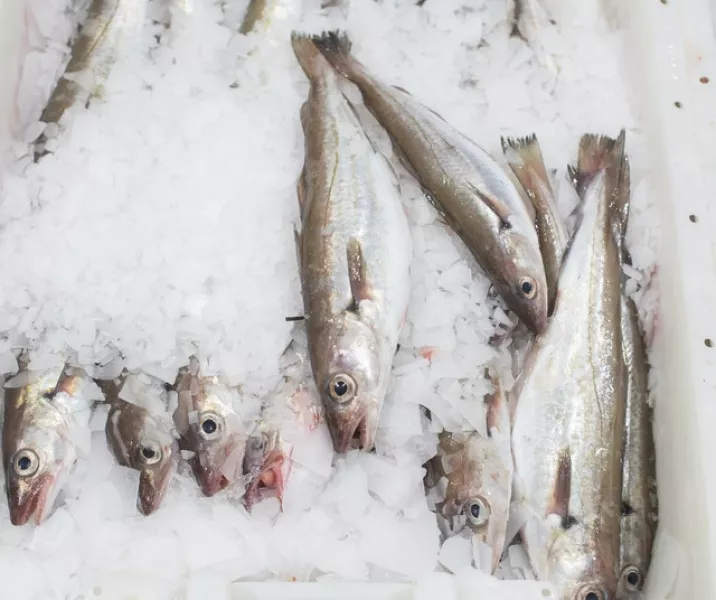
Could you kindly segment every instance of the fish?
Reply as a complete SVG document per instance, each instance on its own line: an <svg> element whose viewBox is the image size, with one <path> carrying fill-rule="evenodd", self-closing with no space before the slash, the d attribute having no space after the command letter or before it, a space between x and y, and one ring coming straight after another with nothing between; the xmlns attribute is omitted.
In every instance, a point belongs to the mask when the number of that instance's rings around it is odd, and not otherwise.
<svg viewBox="0 0 716 600"><path fill-rule="evenodd" d="M537 578L553 582L560 600L612 600L616 593L619 576L622 481L621 452L624 436L626 401L625 374L621 340L622 270L622 250L628 210L629 167L625 152L625 131L616 138L586 134L580 140L578 166L569 170L581 200L577 225L564 257L555 309L547 330L534 340L513 391L513 454L515 469L514 497L528 517L520 532Z"/></svg>
<svg viewBox="0 0 716 600"><path fill-rule="evenodd" d="M438 522L446 537L458 535L467 530L475 539L488 545L491 550L491 573L496 570L505 545L511 495L513 470L510 440L510 419L506 397L499 380L495 379L493 392L485 397L487 437L477 432L452 432L444 431L439 434L438 453L430 462L431 479L438 475L447 479L444 501L436 503Z"/></svg>
<svg viewBox="0 0 716 600"><path fill-rule="evenodd" d="M20 372L5 384L4 419L2 430L2 451L10 518L12 525L21 526L33 520L38 526L54 511L56 502L67 481L83 445L89 445L90 434L89 423L94 396L90 388L91 380L84 370L64 364L39 372L28 371L26 362Z"/></svg>
<svg viewBox="0 0 716 600"><path fill-rule="evenodd" d="M243 464L249 430L235 409L240 403L239 392L223 384L218 376L201 376L199 359L192 355L188 364L180 369L173 387L178 396L178 405L173 415L174 424L180 437L179 443L180 449L190 452L189 462L204 495L212 496L231 485L243 482Z"/></svg>
<svg viewBox="0 0 716 600"><path fill-rule="evenodd" d="M351 43L344 33L333 31L315 37L314 42L337 70L360 89L366 105L391 137L396 153L421 185L440 215L460 237L509 307L529 328L537 333L544 331L547 325L547 285L536 232L526 205L507 173L485 150L449 125L440 115L425 106L403 89L386 85L376 80L350 53Z"/></svg>
<svg viewBox="0 0 716 600"><path fill-rule="evenodd" d="M126 43L128 38L132 43L132 36L140 30L145 21L148 0L92 0L85 20L72 46L70 60L64 73L58 81L40 117L41 122L49 124L58 123L69 107L81 102L87 105L92 97L102 96L102 89L117 58L127 50ZM35 143L35 162L48 152L45 149L46 138L44 132Z"/></svg>
<svg viewBox="0 0 716 600"><path fill-rule="evenodd" d="M400 332L405 321L410 293L410 270L412 259L412 239L396 175L389 162L374 146L362 127L355 111L340 91L340 78L310 37L294 32L291 37L294 52L310 83L309 98L300 111L305 140L305 161L298 185L300 232L295 231L309 353L313 377L323 404L335 451L342 454L354 446L367 451L374 447L379 417L389 383L393 360Z"/></svg>
<svg viewBox="0 0 716 600"><path fill-rule="evenodd" d="M303 0L251 0L247 8L243 19L239 29L239 33L246 35L260 29L268 29L273 23L278 20L286 19L299 11Z"/></svg>
<svg viewBox="0 0 716 600"><path fill-rule="evenodd" d="M179 450L170 415L167 411L167 392L163 384L146 375L126 371L115 380L96 382L105 395L106 401L110 408L105 427L105 433L107 445L118 464L140 472L137 500L137 508L142 515L149 515L156 511L161 504L178 465Z"/></svg>
<svg viewBox="0 0 716 600"><path fill-rule="evenodd" d="M538 234L540 251L544 265L548 295L548 316L552 315L558 288L557 283L568 238L566 229L557 209L554 195L536 135L532 134L522 138L513 138L505 137L501 138L503 152L518 181L522 185L535 212L535 226Z"/></svg>
<svg viewBox="0 0 716 600"><path fill-rule="evenodd" d="M622 345L627 381L627 393L625 429L625 439L623 451L623 472L621 522L621 551L620 560L621 568L618 598L633 599L639 598L649 567L657 520L658 510L656 498L656 473L655 454L652 424L652 410L649 404L648 377L648 362L637 310L633 300L625 296L622 302Z"/></svg>
<svg viewBox="0 0 716 600"><path fill-rule="evenodd" d="M552 55L544 45L544 32L556 26L556 22L543 5L542 0L514 0L514 7L511 36L520 38L530 46L540 64L545 67L555 76L560 73Z"/></svg>
<svg viewBox="0 0 716 600"><path fill-rule="evenodd" d="M282 379L274 392L266 399L256 426L246 445L244 468L246 479L246 490L243 503L249 511L255 503L272 496L277 497L282 508L285 487L291 472L293 443L293 432L297 430L312 431L322 423L322 412L316 389L311 380L307 354L304 348L300 348L294 338L281 359Z"/></svg>

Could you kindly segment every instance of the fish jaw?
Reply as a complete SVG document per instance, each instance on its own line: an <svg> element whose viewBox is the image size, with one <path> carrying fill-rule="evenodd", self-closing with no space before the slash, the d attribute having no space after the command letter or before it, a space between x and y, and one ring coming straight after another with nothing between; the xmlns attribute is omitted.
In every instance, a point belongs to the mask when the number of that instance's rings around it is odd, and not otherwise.
<svg viewBox="0 0 716 600"><path fill-rule="evenodd" d="M171 456L168 460L162 461L157 465L152 467L147 467L140 470L140 474L137 501L137 507L141 514L145 515L149 515L156 511L163 499L175 472L176 462Z"/></svg>
<svg viewBox="0 0 716 600"><path fill-rule="evenodd" d="M52 508L48 503L48 499L54 495L57 478L50 473L46 473L29 481L11 481L7 488L8 496L10 520L13 525L18 526L24 525L34 518L36 525L41 524L49 514Z"/></svg>
<svg viewBox="0 0 716 600"><path fill-rule="evenodd" d="M327 420L335 451L341 455L355 448L365 451L369 451L374 447L378 423L378 413L377 404L374 400L365 409L359 410L346 419L340 419L329 412Z"/></svg>
<svg viewBox="0 0 716 600"><path fill-rule="evenodd" d="M221 472L218 468L202 465L200 460L195 457L192 461L192 467L195 477L201 488L204 495L210 497L220 492L228 486L229 480Z"/></svg>
<svg viewBox="0 0 716 600"><path fill-rule="evenodd" d="M272 490L278 499L281 506L281 510L283 510L283 497L286 481L290 467L290 457L286 455L280 447L267 452L263 464L259 473L251 482L246 492L244 501L246 508L250 511L252 506L258 502L269 496Z"/></svg>

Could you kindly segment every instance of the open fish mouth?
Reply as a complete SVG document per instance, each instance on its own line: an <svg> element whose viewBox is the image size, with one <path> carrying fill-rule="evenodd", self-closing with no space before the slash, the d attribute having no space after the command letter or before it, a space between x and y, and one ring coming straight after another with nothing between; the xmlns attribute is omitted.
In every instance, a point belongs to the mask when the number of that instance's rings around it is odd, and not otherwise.
<svg viewBox="0 0 716 600"><path fill-rule="evenodd" d="M49 473L38 478L23 491L16 486L12 486L9 490L10 518L11 523L16 526L21 526L26 524L34 517L35 522L38 526L43 521L47 512L46 508L46 504L50 491L55 483L55 478Z"/></svg>
<svg viewBox="0 0 716 600"><path fill-rule="evenodd" d="M202 466L196 458L192 463L195 476L200 485L203 494L208 497L213 496L227 487L229 483L229 479L221 473L221 471L215 468L210 468Z"/></svg>
<svg viewBox="0 0 716 600"><path fill-rule="evenodd" d="M375 441L375 432L370 423L369 414L367 411L359 412L352 420L346 422L344 426L339 426L330 430L333 436L335 451L340 454L356 449L365 451L369 451L374 447Z"/></svg>
<svg viewBox="0 0 716 600"><path fill-rule="evenodd" d="M283 496L285 485L285 481L284 468L287 458L283 452L279 450L273 450L267 454L260 473L252 481L246 491L244 502L248 511L256 503L268 497L274 496L278 498L282 510L283 508Z"/></svg>

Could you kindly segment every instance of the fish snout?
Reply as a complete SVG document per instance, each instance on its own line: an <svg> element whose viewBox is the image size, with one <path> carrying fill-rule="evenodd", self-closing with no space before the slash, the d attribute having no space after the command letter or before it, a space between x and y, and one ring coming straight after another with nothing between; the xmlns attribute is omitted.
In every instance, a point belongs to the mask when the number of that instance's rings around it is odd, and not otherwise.
<svg viewBox="0 0 716 600"><path fill-rule="evenodd" d="M49 474L45 474L31 479L21 479L10 483L7 488L10 520L13 525L20 526L27 524L33 517L37 526L43 522L49 511L47 500L55 483L55 477Z"/></svg>
<svg viewBox="0 0 716 600"><path fill-rule="evenodd" d="M363 410L355 414L352 418L339 421L334 417L327 419L334 447L336 453L343 454L351 450L356 449L367 452L373 449L375 443L375 439L378 421L377 411Z"/></svg>

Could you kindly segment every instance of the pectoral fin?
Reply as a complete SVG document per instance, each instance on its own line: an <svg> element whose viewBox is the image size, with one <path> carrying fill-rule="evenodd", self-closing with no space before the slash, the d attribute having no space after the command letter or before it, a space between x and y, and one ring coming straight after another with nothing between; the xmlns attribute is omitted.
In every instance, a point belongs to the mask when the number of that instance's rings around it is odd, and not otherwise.
<svg viewBox="0 0 716 600"><path fill-rule="evenodd" d="M510 209L497 199L483 192L471 183L467 182L468 186L491 211L497 216L501 223L501 227L507 229L511 228L510 217L513 215Z"/></svg>
<svg viewBox="0 0 716 600"><path fill-rule="evenodd" d="M571 490L571 482L572 472L571 455L569 449L565 448L560 452L554 486L552 500L548 510L549 514L554 514L560 516L565 529L574 524L574 518L570 517L569 512L569 501Z"/></svg>
<svg viewBox="0 0 716 600"><path fill-rule="evenodd" d="M362 248L359 241L352 237L348 242L347 249L348 272L350 281L350 286L354 304L354 308L357 310L363 300L372 300L370 285L368 280L365 262Z"/></svg>

